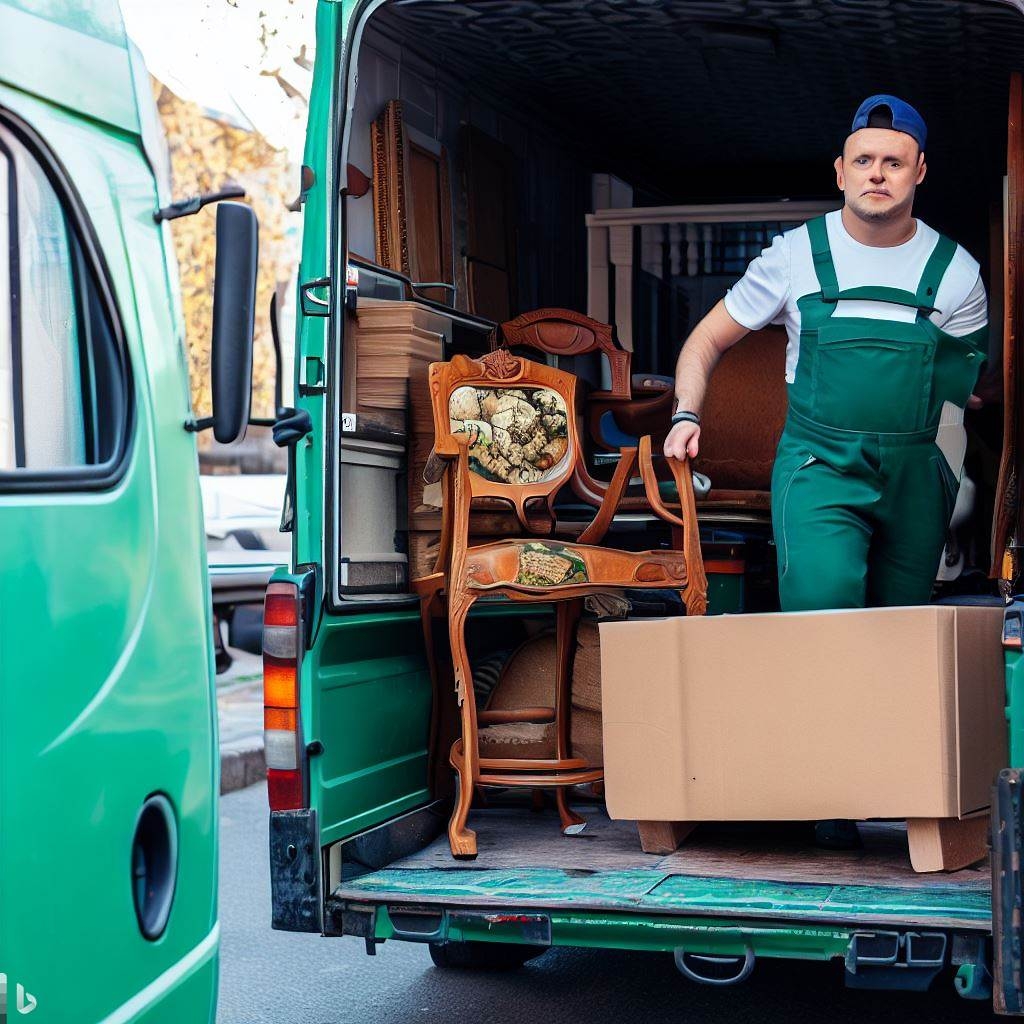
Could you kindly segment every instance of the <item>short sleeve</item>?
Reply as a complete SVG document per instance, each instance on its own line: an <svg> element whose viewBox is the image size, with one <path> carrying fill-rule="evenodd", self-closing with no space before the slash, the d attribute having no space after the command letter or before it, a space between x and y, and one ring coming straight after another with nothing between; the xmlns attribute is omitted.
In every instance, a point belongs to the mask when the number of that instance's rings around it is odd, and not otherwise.
<svg viewBox="0 0 1024 1024"><path fill-rule="evenodd" d="M729 315L742 326L750 330L757 330L776 320L784 309L790 290L790 248L788 239L783 235L777 235L770 246L751 262L743 276L725 295L724 302Z"/></svg>
<svg viewBox="0 0 1024 1024"><path fill-rule="evenodd" d="M962 337L984 328L988 321L987 295L979 273L971 290L949 318L941 324L942 329L953 336Z"/></svg>

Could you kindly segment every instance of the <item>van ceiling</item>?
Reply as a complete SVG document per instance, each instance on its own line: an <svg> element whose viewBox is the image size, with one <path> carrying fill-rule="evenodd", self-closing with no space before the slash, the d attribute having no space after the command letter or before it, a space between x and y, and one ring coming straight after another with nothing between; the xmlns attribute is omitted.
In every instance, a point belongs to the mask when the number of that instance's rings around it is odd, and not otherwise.
<svg viewBox="0 0 1024 1024"><path fill-rule="evenodd" d="M504 96L515 110L539 115L575 147L600 157L600 166L674 200L732 196L835 194L828 166L838 152L857 104L873 92L894 92L918 106L929 125L928 153L933 193L969 187L992 191L1004 169L1008 74L1024 65L1024 14L1000 0L510 0L405 0L381 8L372 23L431 63L460 78L483 96Z"/></svg>

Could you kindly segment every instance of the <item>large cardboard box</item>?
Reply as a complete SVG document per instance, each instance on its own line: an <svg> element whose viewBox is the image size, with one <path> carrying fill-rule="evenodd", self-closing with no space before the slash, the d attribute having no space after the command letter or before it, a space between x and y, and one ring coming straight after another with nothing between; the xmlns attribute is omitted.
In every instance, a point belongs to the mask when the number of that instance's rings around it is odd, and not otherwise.
<svg viewBox="0 0 1024 1024"><path fill-rule="evenodd" d="M608 811L612 818L663 821L918 818L964 817L988 807L995 774L1007 763L1000 608L926 606L919 607L645 620L601 623L604 760Z"/></svg>

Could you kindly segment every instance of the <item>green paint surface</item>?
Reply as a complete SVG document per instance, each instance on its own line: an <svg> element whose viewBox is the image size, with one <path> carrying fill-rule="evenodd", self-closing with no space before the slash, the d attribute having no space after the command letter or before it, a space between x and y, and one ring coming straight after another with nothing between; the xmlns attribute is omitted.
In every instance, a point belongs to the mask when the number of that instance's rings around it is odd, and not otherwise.
<svg viewBox="0 0 1024 1024"><path fill-rule="evenodd" d="M554 912L549 915L552 945L591 948L611 948L651 951L673 951L681 948L692 952L741 956L748 947L758 956L821 960L844 955L854 929L805 925L769 925L748 918L720 923L697 917L584 912L576 913ZM445 918L445 938L451 941L523 942L522 928L518 924L487 921L485 915L457 915ZM394 938L394 930L386 907L377 914L375 937L385 939Z"/></svg>
<svg viewBox="0 0 1024 1024"><path fill-rule="evenodd" d="M130 133L138 133L140 124L134 78L127 42L116 0L92 0L83 4L63 0L0 0L0 80L30 94L37 96L78 115ZM141 102L151 102L150 96L143 96Z"/></svg>
<svg viewBox="0 0 1024 1024"><path fill-rule="evenodd" d="M67 170L93 223L121 315L134 381L135 422L131 455L123 478L108 491L0 495L0 805L4 812L0 850L0 970L36 997L33 1023L100 1020L212 1021L217 989L217 752L209 596L195 438L182 428L190 414L177 313L177 266L168 260L163 230L152 221L158 190L135 129L139 120L127 51L108 21L118 5L0 3L0 106L25 120L41 135ZM166 793L178 820L179 854L176 893L166 930L157 942L145 940L139 931L132 896L131 847L137 816L146 797Z"/></svg>
<svg viewBox="0 0 1024 1024"><path fill-rule="evenodd" d="M1007 649L1005 654L1006 712L1008 731L1009 767L1024 767L1024 658L1020 650Z"/></svg>
<svg viewBox="0 0 1024 1024"><path fill-rule="evenodd" d="M545 868L481 869L466 868L442 869L384 869L344 883L336 895L340 898L384 903L409 902L447 906L529 908L631 911L646 918L660 914L697 914L709 917L746 917L800 921L870 922L880 926L899 923L925 926L935 922L985 930L991 926L990 892L982 885L905 887L857 886L669 875L647 869L579 872Z"/></svg>
<svg viewBox="0 0 1024 1024"><path fill-rule="evenodd" d="M321 844L327 844L373 826L428 801L427 764L432 687L424 649L420 617L416 610L377 615L332 616L324 619L313 648L304 664L303 678L309 680L310 732L306 739L320 739L324 753L311 760L310 795L321 825Z"/></svg>

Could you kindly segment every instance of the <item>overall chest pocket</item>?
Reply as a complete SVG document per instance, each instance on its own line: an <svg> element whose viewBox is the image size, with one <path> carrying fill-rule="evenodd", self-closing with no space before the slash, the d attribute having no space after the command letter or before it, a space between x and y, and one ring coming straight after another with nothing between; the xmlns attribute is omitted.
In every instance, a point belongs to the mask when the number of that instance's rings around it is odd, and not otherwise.
<svg viewBox="0 0 1024 1024"><path fill-rule="evenodd" d="M879 322L841 323L833 321L819 329L811 384L813 417L822 423L842 429L869 432L908 432L926 428L933 375L935 342L915 335L913 325L885 325L897 329L892 337L879 337Z"/></svg>

